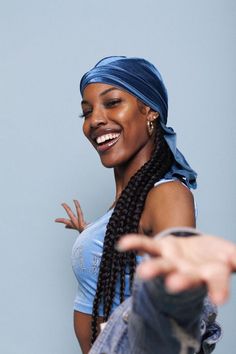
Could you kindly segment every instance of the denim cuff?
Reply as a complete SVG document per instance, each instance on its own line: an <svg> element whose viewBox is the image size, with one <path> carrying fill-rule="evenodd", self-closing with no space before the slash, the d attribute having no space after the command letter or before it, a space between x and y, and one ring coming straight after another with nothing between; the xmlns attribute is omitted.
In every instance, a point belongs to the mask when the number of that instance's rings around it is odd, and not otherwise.
<svg viewBox="0 0 236 354"><path fill-rule="evenodd" d="M195 228L191 227L172 227L174 228L169 228L164 230L156 235L155 238L156 239L162 239L162 238L170 235L178 237L185 237L198 236L202 235L202 232L201 232Z"/></svg>

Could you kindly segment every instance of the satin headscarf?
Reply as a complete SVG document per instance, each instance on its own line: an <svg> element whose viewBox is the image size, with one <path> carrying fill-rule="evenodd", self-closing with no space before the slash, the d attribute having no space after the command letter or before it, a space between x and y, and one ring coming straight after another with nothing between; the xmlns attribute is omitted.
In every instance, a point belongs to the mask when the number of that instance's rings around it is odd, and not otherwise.
<svg viewBox="0 0 236 354"><path fill-rule="evenodd" d="M166 89L160 74L153 64L144 59L133 57L128 58L124 56L111 56L100 60L93 68L83 75L80 84L80 91L82 96L85 88L88 84L95 83L103 83L118 87L125 90L136 97L145 104L160 114L160 123L163 131L164 137L172 152L175 160L170 170L164 178L181 177L189 188L197 188L196 179L197 175L195 171L190 167L182 153L176 148L176 134L172 128L166 126L168 113L168 97Z"/></svg>

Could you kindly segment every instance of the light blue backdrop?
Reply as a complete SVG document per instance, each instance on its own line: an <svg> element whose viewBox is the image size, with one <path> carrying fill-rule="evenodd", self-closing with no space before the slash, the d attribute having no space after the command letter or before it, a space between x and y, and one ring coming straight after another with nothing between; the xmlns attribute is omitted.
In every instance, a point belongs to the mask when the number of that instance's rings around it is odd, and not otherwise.
<svg viewBox="0 0 236 354"><path fill-rule="evenodd" d="M236 2L228 0L170 1L147 0L143 1L127 0L114 1L108 0L93 1L59 0L23 1L10 0L0 3L0 113L1 201L0 224L1 243L0 272L1 285L0 298L0 354L75 354L80 352L73 333L72 318L72 306L76 283L71 271L70 260L71 248L76 237L76 232L67 230L52 221L57 217L64 215L60 203L64 201L70 203L74 197L80 200L88 221L101 215L112 202L114 194L112 171L104 169L100 164L98 158L81 133L82 122L78 117L80 112L79 79L83 73L102 57L109 55L143 56L157 65L162 73L169 91L170 105L169 124L174 126L178 133L179 146L199 173L199 189L196 195L199 211L198 224L201 229L236 240L234 209L235 195L235 118L236 104L235 95L236 77L235 64L236 60L235 39ZM215 354L234 354L236 284L234 279L232 288L233 294L229 303L220 309L219 320L224 328L224 336Z"/></svg>

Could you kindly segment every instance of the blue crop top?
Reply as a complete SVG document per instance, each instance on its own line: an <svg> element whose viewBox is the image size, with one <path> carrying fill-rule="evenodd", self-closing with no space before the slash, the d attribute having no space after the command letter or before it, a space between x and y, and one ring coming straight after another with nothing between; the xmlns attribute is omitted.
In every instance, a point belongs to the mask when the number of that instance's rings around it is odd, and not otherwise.
<svg viewBox="0 0 236 354"><path fill-rule="evenodd" d="M92 314L93 302L96 291L99 269L103 248L104 239L108 222L113 210L112 208L102 216L87 226L87 227L83 232L78 235L72 250L72 267L78 282L77 291L74 303L74 310L88 314ZM119 292L120 286L119 281L116 286L115 295L111 312L120 304ZM130 297L129 282L129 276L127 273L126 278L125 298ZM154 185L157 185L166 182L172 181L175 179L162 179ZM102 304L99 309L99 315L103 316ZM142 257L138 256L136 261L139 263Z"/></svg>
<svg viewBox="0 0 236 354"><path fill-rule="evenodd" d="M99 269L103 248L103 243L107 225L113 209L107 212L101 217L94 222L88 225L88 226L77 238L72 250L72 267L78 282L76 297L74 303L74 310L89 314L92 314L93 301L96 292ZM117 284L112 308L111 312L120 304L119 295L119 291L120 287L118 282ZM129 282L129 276L127 273L126 278L125 298L130 297ZM99 309L99 315L103 316L102 304Z"/></svg>

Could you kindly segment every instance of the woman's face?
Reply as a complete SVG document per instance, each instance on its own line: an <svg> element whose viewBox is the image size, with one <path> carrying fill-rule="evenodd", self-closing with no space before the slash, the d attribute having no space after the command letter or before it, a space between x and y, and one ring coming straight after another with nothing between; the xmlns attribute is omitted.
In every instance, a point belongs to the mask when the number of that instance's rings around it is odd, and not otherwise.
<svg viewBox="0 0 236 354"><path fill-rule="evenodd" d="M140 103L137 98L125 91L107 84L97 83L87 85L83 93L82 107L84 119L83 130L84 134L95 148L99 154L103 165L107 167L115 167L124 164L133 159L143 159L145 155L148 155L146 159L149 160L153 146L153 142L147 131L147 120L154 112L148 107Z"/></svg>

